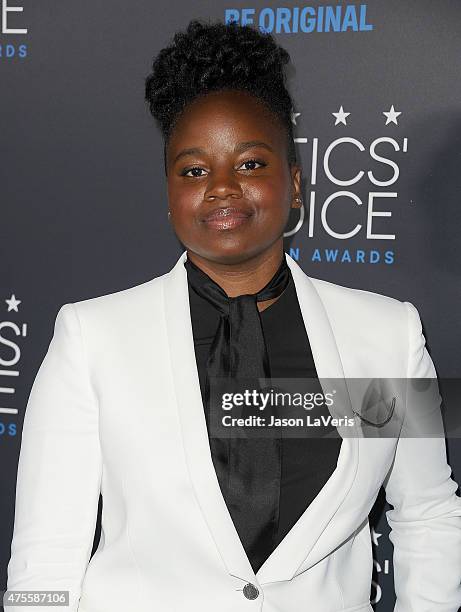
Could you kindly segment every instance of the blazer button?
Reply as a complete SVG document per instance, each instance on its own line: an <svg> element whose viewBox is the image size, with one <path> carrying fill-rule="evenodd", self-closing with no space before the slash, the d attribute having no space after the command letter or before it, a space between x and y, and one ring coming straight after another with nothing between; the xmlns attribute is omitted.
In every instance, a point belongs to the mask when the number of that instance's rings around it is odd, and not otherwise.
<svg viewBox="0 0 461 612"><path fill-rule="evenodd" d="M253 600L257 598L259 594L259 591L257 587L251 583L247 583L243 588L243 593L246 598L250 600Z"/></svg>

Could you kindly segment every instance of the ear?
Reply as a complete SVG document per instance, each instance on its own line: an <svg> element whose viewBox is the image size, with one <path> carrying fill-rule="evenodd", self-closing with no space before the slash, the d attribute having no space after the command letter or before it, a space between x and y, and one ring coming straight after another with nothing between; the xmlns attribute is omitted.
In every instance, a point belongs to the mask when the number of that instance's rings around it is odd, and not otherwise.
<svg viewBox="0 0 461 612"><path fill-rule="evenodd" d="M301 184L302 168L298 165L294 164L291 166L292 188L292 201L291 208L301 208L303 204L302 202L301 189Z"/></svg>

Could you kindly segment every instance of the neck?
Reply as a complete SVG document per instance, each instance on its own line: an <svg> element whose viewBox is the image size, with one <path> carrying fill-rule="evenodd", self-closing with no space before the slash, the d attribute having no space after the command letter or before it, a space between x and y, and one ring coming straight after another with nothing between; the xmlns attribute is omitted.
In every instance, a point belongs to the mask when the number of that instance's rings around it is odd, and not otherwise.
<svg viewBox="0 0 461 612"><path fill-rule="evenodd" d="M254 256L231 263L224 263L205 258L187 249L187 258L199 267L226 292L229 297L235 297L239 295L257 293L269 282L276 272L285 256L283 249L283 241L279 240L267 250ZM258 302L258 307L260 311L269 306L279 298Z"/></svg>

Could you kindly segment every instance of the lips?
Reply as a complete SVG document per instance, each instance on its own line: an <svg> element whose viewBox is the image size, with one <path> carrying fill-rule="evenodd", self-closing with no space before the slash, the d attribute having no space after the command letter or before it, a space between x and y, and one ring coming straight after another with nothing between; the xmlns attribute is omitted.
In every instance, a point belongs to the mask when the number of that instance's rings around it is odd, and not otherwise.
<svg viewBox="0 0 461 612"><path fill-rule="evenodd" d="M233 217L249 217L252 213L242 208L236 207L225 207L223 208L218 208L214 209L204 217L204 221L216 220L220 220L224 218Z"/></svg>
<svg viewBox="0 0 461 612"><path fill-rule="evenodd" d="M217 208L211 211L203 218L203 222L208 226L217 229L230 229L238 226L245 222L250 218L252 214L249 210L237 207L226 207L222 208Z"/></svg>

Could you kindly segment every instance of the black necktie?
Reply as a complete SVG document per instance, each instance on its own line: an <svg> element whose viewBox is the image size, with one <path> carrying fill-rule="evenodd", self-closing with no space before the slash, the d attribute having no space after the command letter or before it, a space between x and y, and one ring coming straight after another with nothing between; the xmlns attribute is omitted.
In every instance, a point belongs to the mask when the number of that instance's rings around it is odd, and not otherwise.
<svg viewBox="0 0 461 612"><path fill-rule="evenodd" d="M267 438L219 437L209 437L212 456L219 483L230 514L243 545L256 571L273 550L278 522L281 469L281 439L275 435ZM219 324L211 347L206 367L207 373L205 387L205 411L209 433L211 410L219 410L210 402L210 379L219 378L247 379L270 378L270 367L257 302L272 299L279 296L285 289L291 276L284 253L280 266L269 282L258 293L229 297L221 287L189 259L184 262L187 271L188 281L194 291L213 305L220 314Z"/></svg>

